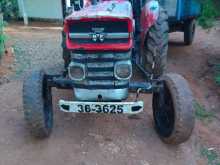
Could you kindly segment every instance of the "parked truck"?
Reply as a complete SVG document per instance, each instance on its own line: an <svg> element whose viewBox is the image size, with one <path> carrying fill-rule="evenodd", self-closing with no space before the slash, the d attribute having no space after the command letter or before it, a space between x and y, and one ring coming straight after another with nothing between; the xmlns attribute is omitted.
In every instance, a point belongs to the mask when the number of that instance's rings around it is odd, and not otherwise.
<svg viewBox="0 0 220 165"><path fill-rule="evenodd" d="M160 3L162 7L166 10L169 17L168 21L169 25L170 32L174 32L179 31L184 33L184 41L185 45L191 45L194 39L196 28L196 19L201 13L201 5L199 1L200 0L160 0Z"/></svg>

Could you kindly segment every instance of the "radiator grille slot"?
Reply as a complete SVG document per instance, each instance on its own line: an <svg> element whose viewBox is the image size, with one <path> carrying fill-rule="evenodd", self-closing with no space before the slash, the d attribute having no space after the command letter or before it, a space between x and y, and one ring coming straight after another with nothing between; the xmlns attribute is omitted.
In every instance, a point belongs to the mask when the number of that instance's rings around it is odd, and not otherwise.
<svg viewBox="0 0 220 165"><path fill-rule="evenodd" d="M108 33L119 33L128 32L128 22L126 20L116 21L118 22L112 21L97 21L92 20L94 21L88 21L84 22L80 21L72 22L74 23L70 24L70 33L88 33L93 32L92 29L98 28L102 28L104 29L103 32Z"/></svg>

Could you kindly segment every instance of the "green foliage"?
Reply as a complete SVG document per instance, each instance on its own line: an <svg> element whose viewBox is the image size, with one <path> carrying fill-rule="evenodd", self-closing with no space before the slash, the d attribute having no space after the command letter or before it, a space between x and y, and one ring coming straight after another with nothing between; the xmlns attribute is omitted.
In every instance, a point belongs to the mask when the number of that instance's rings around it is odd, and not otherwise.
<svg viewBox="0 0 220 165"><path fill-rule="evenodd" d="M220 85L220 64L218 64L214 67L215 73L215 80L218 85Z"/></svg>
<svg viewBox="0 0 220 165"><path fill-rule="evenodd" d="M202 121L210 121L215 117L214 113L210 112L207 111L202 105L197 102L195 102L194 105L195 110L195 114L196 118Z"/></svg>
<svg viewBox="0 0 220 165"><path fill-rule="evenodd" d="M201 156L202 156L207 159L207 161L208 165L220 165L220 160L217 153L212 149L208 149L204 147L202 147L200 152Z"/></svg>
<svg viewBox="0 0 220 165"><path fill-rule="evenodd" d="M5 20L15 19L18 18L19 13L18 10L18 5L17 0L0 0L0 12L2 12Z"/></svg>
<svg viewBox="0 0 220 165"><path fill-rule="evenodd" d="M218 73L215 78L216 83L219 85L220 85L220 73Z"/></svg>
<svg viewBox="0 0 220 165"><path fill-rule="evenodd" d="M200 1L202 5L202 11L201 15L199 19L199 24L204 28L208 28L212 27L217 16L218 17L220 14L219 10L216 6L214 0L200 0Z"/></svg>
<svg viewBox="0 0 220 165"><path fill-rule="evenodd" d="M3 54L5 49L5 45L6 35L4 33L3 29L5 25L4 20L3 22L3 18L2 20L0 16L0 59Z"/></svg>

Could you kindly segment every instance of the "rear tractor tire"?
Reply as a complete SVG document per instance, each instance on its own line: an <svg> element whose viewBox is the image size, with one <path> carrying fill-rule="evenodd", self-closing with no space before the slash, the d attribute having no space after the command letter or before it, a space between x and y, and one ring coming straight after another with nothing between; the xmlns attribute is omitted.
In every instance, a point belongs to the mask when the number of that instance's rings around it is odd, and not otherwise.
<svg viewBox="0 0 220 165"><path fill-rule="evenodd" d="M177 74L165 74L163 77L163 88L158 92L153 94L153 113L155 125L156 130L163 142L170 144L177 145L184 142L189 139L192 133L194 126L195 121L194 114L194 109L193 105L194 99L191 91L186 80L181 76Z"/></svg>
<svg viewBox="0 0 220 165"><path fill-rule="evenodd" d="M35 137L40 138L44 138L48 137L51 133L53 125L53 119L52 102L52 98L50 89L48 88L47 87L45 80L45 73L42 71L35 71L29 76L25 79L23 86L23 100L24 116L28 127L31 134Z"/></svg>
<svg viewBox="0 0 220 165"><path fill-rule="evenodd" d="M161 76L164 72L166 68L167 62L168 41L169 26L168 25L168 16L164 9L160 9L160 11L158 19L155 24L151 27L150 28L148 33L146 37L145 44L144 53L142 57L142 65L144 65L146 71L147 71L152 74L154 74L154 78L157 78ZM152 69L153 63L154 61L155 63L154 69L153 67Z"/></svg>

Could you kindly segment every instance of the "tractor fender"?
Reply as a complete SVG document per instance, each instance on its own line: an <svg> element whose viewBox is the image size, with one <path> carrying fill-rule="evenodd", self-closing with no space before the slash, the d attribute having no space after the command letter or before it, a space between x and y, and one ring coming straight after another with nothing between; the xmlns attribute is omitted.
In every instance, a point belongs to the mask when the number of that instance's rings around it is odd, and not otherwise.
<svg viewBox="0 0 220 165"><path fill-rule="evenodd" d="M155 0L149 0L151 1L147 1L145 5L143 7L141 11L141 40L142 44L144 44L145 38L150 27L154 25L156 22L159 16L159 11L160 9L159 2Z"/></svg>

